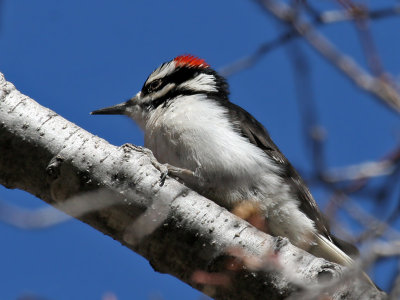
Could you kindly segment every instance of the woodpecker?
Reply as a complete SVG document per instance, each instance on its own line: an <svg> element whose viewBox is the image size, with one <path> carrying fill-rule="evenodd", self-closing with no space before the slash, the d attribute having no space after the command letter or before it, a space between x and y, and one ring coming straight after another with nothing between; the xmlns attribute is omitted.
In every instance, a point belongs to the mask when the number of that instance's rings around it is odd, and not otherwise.
<svg viewBox="0 0 400 300"><path fill-rule="evenodd" d="M145 134L145 147L149 148L160 163L164 163L193 172L204 180L192 181L188 185L194 190L224 207L231 209L243 202L252 202L258 206L267 225L268 233L277 236L287 237L291 243L319 257L347 266L353 263L352 257L358 250L352 245L332 235L326 222L308 188L297 172L271 139L266 129L249 112L229 101L228 83L202 59L189 55L181 55L155 69L146 80L140 92L126 102L91 112L94 114L119 114L128 116L138 124Z"/></svg>

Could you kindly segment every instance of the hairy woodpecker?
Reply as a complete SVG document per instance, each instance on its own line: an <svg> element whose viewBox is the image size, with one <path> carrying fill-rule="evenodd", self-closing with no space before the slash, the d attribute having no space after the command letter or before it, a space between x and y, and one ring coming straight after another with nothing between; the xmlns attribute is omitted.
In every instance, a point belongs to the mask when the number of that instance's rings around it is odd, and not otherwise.
<svg viewBox="0 0 400 300"><path fill-rule="evenodd" d="M295 245L315 255L343 265L351 265L353 261L350 256L357 254L357 249L352 245L337 238L331 234L328 226L309 190L297 172L271 139L266 129L248 112L229 101L228 83L202 59L189 55L183 55L164 63L150 74L139 93L126 102L91 112L94 114L117 114L126 115L134 120L145 133L145 146L151 150L159 162L192 171L205 181L201 183L190 182L190 188L230 210L240 203L250 201L258 206L267 224L268 232L273 235L286 237Z"/></svg>

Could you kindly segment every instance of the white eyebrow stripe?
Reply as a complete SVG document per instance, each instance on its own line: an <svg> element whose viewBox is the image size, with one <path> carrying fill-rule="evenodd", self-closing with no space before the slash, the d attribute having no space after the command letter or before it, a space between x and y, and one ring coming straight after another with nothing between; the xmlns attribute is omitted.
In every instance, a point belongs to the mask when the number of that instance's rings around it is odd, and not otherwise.
<svg viewBox="0 0 400 300"><path fill-rule="evenodd" d="M178 86L178 89L189 89L194 91L209 92L216 92L218 91L216 85L216 80L214 76L210 74L205 74L203 73L190 80L184 82Z"/></svg>
<svg viewBox="0 0 400 300"><path fill-rule="evenodd" d="M145 84L148 84L153 81L167 76L172 73L176 68L175 61L172 61L168 63L163 65L157 69L150 75Z"/></svg>

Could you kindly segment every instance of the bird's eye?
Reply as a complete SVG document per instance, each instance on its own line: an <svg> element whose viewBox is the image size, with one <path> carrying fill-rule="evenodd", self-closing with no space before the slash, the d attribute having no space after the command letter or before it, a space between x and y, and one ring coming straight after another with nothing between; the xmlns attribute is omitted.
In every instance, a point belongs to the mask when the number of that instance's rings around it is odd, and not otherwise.
<svg viewBox="0 0 400 300"><path fill-rule="evenodd" d="M159 79L157 80L156 80L150 83L150 84L148 88L149 91L154 91L160 87L162 83L163 82Z"/></svg>

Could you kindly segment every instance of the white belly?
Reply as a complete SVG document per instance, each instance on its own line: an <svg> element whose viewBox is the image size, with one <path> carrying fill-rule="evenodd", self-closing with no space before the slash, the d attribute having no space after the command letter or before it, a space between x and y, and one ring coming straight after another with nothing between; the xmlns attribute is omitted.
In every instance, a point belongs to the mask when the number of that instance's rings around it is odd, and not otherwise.
<svg viewBox="0 0 400 300"><path fill-rule="evenodd" d="M268 221L268 226L272 233L276 235L287 236L295 244L302 243L314 229L313 222L306 217L298 208L298 201L290 196L289 188L278 175L278 168L270 158L259 148L252 144L235 130L227 117L225 108L201 95L197 96L184 96L176 99L166 108L160 106L152 114L146 124L145 146L152 150L156 158L162 163L168 163L174 166L192 170L206 180L207 187L200 185L190 187L225 207L231 208L240 201L251 201L258 202Z"/></svg>

